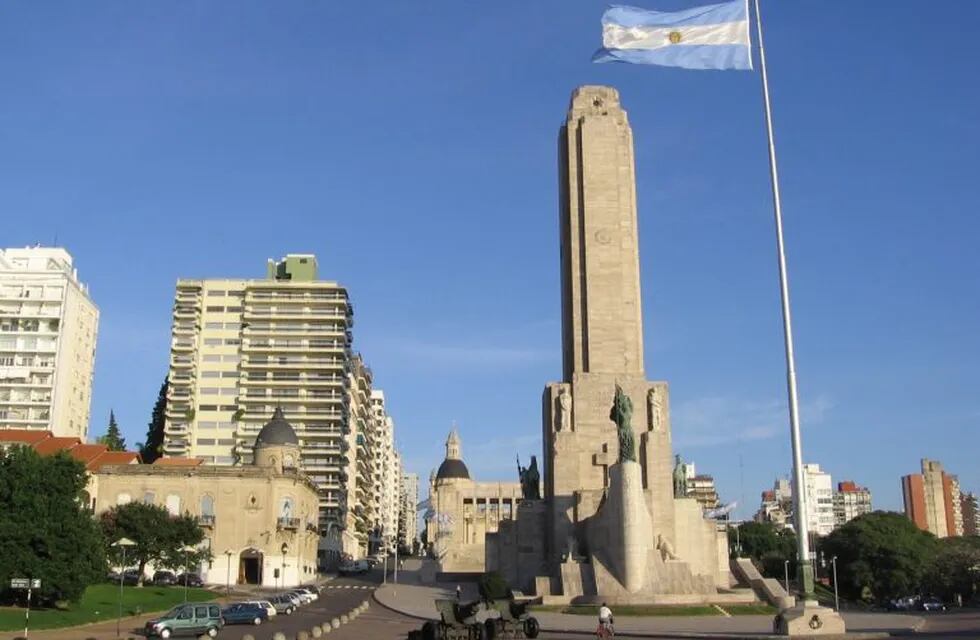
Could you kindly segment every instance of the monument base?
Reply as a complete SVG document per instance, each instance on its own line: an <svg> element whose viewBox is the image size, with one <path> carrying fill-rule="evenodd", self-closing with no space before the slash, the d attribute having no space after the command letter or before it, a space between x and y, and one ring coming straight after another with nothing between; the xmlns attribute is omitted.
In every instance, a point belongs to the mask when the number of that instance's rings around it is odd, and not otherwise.
<svg viewBox="0 0 980 640"><path fill-rule="evenodd" d="M845 624L840 614L832 609L820 606L816 601L806 600L802 604L783 610L774 619L774 630L776 634L794 637L832 635L845 634Z"/></svg>

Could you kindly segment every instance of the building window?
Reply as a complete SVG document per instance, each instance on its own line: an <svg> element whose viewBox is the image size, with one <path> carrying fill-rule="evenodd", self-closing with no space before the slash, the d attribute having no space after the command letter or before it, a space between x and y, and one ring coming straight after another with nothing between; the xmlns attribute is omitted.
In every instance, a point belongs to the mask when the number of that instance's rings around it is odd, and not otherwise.
<svg viewBox="0 0 980 640"><path fill-rule="evenodd" d="M208 516L214 516L214 500L213 496L205 494L201 499L201 515Z"/></svg>
<svg viewBox="0 0 980 640"><path fill-rule="evenodd" d="M117 502L116 500L117 505L123 505L127 504L131 502L131 498L130 494L126 493L120 493L117 497Z"/></svg>
<svg viewBox="0 0 980 640"><path fill-rule="evenodd" d="M150 491L145 491L143 498L143 502L146 504L153 504L155 500L155 496L154 492Z"/></svg>
<svg viewBox="0 0 980 640"><path fill-rule="evenodd" d="M169 513L174 516L179 515L180 511L180 497L175 494L169 494L166 499L166 508Z"/></svg>

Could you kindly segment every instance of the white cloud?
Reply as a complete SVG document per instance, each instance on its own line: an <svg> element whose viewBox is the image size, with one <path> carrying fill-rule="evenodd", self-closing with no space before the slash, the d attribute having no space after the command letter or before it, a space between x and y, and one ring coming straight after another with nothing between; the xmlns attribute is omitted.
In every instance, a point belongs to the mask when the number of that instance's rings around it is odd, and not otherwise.
<svg viewBox="0 0 980 640"><path fill-rule="evenodd" d="M672 409L672 430L674 442L680 446L693 447L705 447L722 445L730 442L764 440L786 433L788 429L788 412L785 399L760 401L731 396L712 396L679 403ZM833 407L833 402L829 397L821 395L811 402L801 406L801 420L804 425L820 424Z"/></svg>

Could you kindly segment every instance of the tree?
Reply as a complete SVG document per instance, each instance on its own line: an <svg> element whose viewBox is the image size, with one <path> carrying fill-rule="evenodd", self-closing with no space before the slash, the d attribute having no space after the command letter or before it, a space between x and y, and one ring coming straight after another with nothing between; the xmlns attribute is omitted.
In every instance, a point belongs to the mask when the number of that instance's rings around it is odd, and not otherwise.
<svg viewBox="0 0 980 640"><path fill-rule="evenodd" d="M138 502L133 502L114 507L103 513L100 522L105 538L110 543L126 537L135 543L134 547L128 548L125 553L128 562L135 562L141 579L147 563L151 562L158 567L175 569L189 567L207 555L207 551L186 554L183 549L200 543L205 536L194 517L188 514L176 516L169 513L164 507ZM110 556L114 563L121 563L122 553L114 547L110 547Z"/></svg>
<svg viewBox="0 0 980 640"><path fill-rule="evenodd" d="M0 591L5 590L11 578L16 577L41 579L41 588L33 594L40 602L75 601L80 597L87 586L103 578L106 565L103 537L87 509L88 499L85 489L87 477L84 465L63 452L50 456L42 456L29 447L17 446L7 451L0 450Z"/></svg>
<svg viewBox="0 0 980 640"><path fill-rule="evenodd" d="M151 419L149 423L145 443L140 446L140 455L144 463L151 464L162 455L162 449L164 438L165 419L168 385L166 377L158 393L158 397L154 406Z"/></svg>
<svg viewBox="0 0 980 640"><path fill-rule="evenodd" d="M106 434L96 440L101 444L105 445L111 451L126 451L126 445L125 440L121 435L118 425L114 416L114 411L110 409L110 418Z"/></svg>
<svg viewBox="0 0 980 640"><path fill-rule="evenodd" d="M980 590L980 537L975 536L945 538L938 541L938 548L935 558L924 574L923 591L939 597L948 602L956 601L956 596L960 596L963 601L970 601Z"/></svg>
<svg viewBox="0 0 980 640"><path fill-rule="evenodd" d="M882 602L919 593L926 570L932 563L938 549L936 538L930 533L921 530L904 515L890 512L876 511L855 518L822 539L820 546L825 558L837 557L837 568L840 591L844 596L854 599L866 597Z"/></svg>
<svg viewBox="0 0 980 640"><path fill-rule="evenodd" d="M738 526L737 535L729 535L730 550L734 556L736 543L740 545L742 555L751 558L765 576L780 578L784 576L785 561L790 560L790 574L795 576L796 542L795 532L788 529L778 529L773 523L745 522Z"/></svg>

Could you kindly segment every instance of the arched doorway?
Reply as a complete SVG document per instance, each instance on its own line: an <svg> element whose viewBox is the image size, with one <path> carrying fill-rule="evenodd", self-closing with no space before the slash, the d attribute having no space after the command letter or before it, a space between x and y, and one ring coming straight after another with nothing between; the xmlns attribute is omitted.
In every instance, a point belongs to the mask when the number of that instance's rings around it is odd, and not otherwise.
<svg viewBox="0 0 980 640"><path fill-rule="evenodd" d="M262 580L263 555L262 552L253 548L241 551L238 584L247 584L262 585Z"/></svg>

